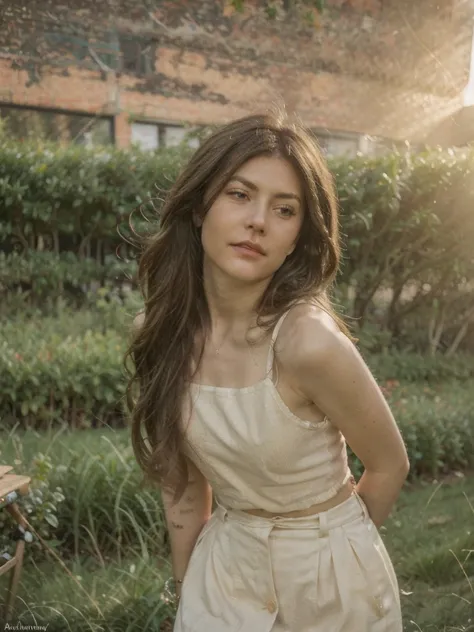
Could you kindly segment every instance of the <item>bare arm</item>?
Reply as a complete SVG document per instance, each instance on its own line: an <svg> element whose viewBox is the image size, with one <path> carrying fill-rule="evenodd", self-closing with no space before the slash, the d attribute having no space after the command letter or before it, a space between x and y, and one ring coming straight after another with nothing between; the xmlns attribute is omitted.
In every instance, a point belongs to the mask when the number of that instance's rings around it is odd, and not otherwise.
<svg viewBox="0 0 474 632"><path fill-rule="evenodd" d="M183 580L191 554L198 536L211 514L212 510L212 490L206 479L193 463L187 458L189 481L188 485L179 501L173 505L173 495L171 491L163 490L162 497L168 531L170 538L173 574L175 580ZM133 326L137 329L144 323L144 312L139 312L134 319ZM176 588L178 596L180 593L180 584L176 583Z"/></svg>
<svg viewBox="0 0 474 632"><path fill-rule="evenodd" d="M293 347L293 368L301 392L318 406L341 432L349 445L364 466L365 471L358 484L357 491L366 503L372 519L378 528L389 515L409 471L409 462L403 441L391 411L378 385L353 343L339 330L333 320L326 314L315 311L300 316L299 330L295 328L291 334L298 342Z"/></svg>
<svg viewBox="0 0 474 632"><path fill-rule="evenodd" d="M175 580L183 580L193 548L199 534L211 515L212 509L212 492L209 484L199 470L188 459L189 475L189 483L180 500L173 506L173 496L171 492L162 491L162 495L168 531L170 538L173 574ZM180 583L176 586L178 597L180 594Z"/></svg>

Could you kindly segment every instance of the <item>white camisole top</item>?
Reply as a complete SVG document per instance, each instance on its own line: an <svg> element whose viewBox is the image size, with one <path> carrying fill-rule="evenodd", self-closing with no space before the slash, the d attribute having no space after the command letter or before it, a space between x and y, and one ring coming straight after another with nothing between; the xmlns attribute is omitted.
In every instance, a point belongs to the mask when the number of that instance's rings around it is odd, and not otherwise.
<svg viewBox="0 0 474 632"><path fill-rule="evenodd" d="M281 326L289 310L278 321L272 334L265 378L254 385L241 388L218 387L191 383L192 409L185 431L185 453L207 479L219 504L234 509L262 509L271 513L298 511L331 499L352 476L348 464L346 444L343 436L327 417L319 423L298 418L283 402L273 378L274 346Z"/></svg>

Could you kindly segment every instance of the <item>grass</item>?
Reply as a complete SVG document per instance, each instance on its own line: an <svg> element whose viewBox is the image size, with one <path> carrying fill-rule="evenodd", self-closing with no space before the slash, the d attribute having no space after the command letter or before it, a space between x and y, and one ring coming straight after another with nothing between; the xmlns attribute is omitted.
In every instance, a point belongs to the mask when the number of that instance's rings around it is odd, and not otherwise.
<svg viewBox="0 0 474 632"><path fill-rule="evenodd" d="M435 481L415 484L404 490L391 517L382 531L396 569L402 594L405 629L410 631L439 632L474 631L474 475L464 476L459 474L439 482Z"/></svg>
<svg viewBox="0 0 474 632"><path fill-rule="evenodd" d="M404 490L391 517L382 531L398 575L402 598L405 630L430 632L474 631L474 475L465 476L457 475L440 482L418 483Z"/></svg>
<svg viewBox="0 0 474 632"><path fill-rule="evenodd" d="M136 632L144 630L156 632L169 629L173 613L170 603L163 597L163 578L169 571L160 570L156 561L130 552L128 557L119 563L115 560L108 561L105 566L98 565L90 559L79 559L68 564L69 575L56 562L44 562L39 566L25 567L20 594L16 605L17 619L27 621L36 620L48 624L48 631L97 632Z"/></svg>
<svg viewBox="0 0 474 632"><path fill-rule="evenodd" d="M138 490L140 476L131 454L127 431L99 430L101 431L34 433L5 435L0 454L0 462L16 464L17 472L32 472L32 458L43 455L36 467L53 487L60 482L65 498L64 503L58 506L59 526L58 544L54 549L61 560L38 554L39 544L31 545L23 573L17 609L23 623L48 623L48 632L71 630L82 632L162 631L170 629L173 608L166 598L162 598L164 580L169 575L169 559L163 535L163 520L158 492ZM395 565L402 593L405 630L411 632L474 632L474 476L457 474L441 481L419 482L407 485L392 516L381 530ZM6 577L0 577L0 592L6 586Z"/></svg>

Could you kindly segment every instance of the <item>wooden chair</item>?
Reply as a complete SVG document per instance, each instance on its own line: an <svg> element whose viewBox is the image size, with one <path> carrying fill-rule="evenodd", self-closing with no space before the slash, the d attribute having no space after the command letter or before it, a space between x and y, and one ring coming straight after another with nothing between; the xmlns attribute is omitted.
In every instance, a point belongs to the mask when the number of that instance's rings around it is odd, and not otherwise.
<svg viewBox="0 0 474 632"><path fill-rule="evenodd" d="M29 492L30 477L18 475L11 473L12 467L0 465L0 511L6 510L12 517L18 526L18 531L15 535L17 540L15 553L11 559L0 565L0 576L11 570L13 571L10 580L4 611L3 619L6 623L11 614L19 583L24 554L25 542L30 542L34 539L32 535L27 529L27 524L25 519L20 512L16 501L20 495L24 495Z"/></svg>

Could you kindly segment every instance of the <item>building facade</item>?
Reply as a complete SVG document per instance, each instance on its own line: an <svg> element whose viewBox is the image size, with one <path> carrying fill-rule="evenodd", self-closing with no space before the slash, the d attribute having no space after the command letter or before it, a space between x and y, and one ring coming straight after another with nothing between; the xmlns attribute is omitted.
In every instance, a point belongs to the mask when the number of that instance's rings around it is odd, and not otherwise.
<svg viewBox="0 0 474 632"><path fill-rule="evenodd" d="M322 13L303 0L246 1L242 3L228 0L106 0L32 0L22 3L5 1L0 10L0 115L3 132L20 137L31 135L86 144L113 143L123 148L135 143L147 149L178 144L192 128L223 123L233 118L269 108L274 102L297 114L315 132L324 150L331 154L353 154L358 151L376 151L395 143L422 143L447 119L459 115L469 75L473 24L471 0L327 0Z"/></svg>

